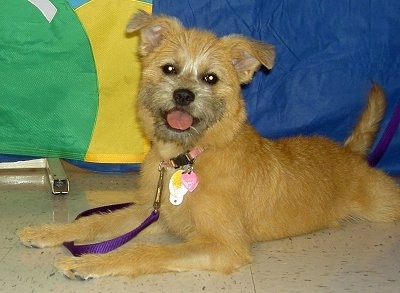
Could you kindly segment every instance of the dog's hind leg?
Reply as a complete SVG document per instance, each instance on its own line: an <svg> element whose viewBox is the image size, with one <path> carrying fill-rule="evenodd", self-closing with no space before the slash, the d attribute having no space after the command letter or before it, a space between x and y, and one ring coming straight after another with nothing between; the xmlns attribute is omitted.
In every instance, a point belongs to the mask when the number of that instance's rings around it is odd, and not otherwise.
<svg viewBox="0 0 400 293"><path fill-rule="evenodd" d="M166 245L140 245L100 255L87 254L80 257L64 257L58 260L54 265L66 276L72 279L87 279L100 277L117 275L134 277L145 274L198 270L210 270L225 273L229 273L250 262L251 258L247 248L241 248L236 245L221 244L210 240L204 241L190 241L182 244Z"/></svg>
<svg viewBox="0 0 400 293"><path fill-rule="evenodd" d="M368 173L369 173L362 182L363 185L362 192L359 192L353 196L353 214L355 218L359 218L374 222L390 222L400 219L400 187L393 179L386 175L382 171L375 169L370 169Z"/></svg>

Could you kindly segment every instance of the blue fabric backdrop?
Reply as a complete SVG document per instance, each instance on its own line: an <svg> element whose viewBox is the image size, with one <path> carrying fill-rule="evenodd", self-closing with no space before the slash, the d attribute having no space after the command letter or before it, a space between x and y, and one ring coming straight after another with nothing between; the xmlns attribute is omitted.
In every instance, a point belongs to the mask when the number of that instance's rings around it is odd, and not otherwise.
<svg viewBox="0 0 400 293"><path fill-rule="evenodd" d="M382 85L386 92L388 100L388 110L383 126L385 126L400 96L400 1L396 0L379 1L375 0L366 1L308 0L301 1L279 0L206 0L202 1L194 0L181 1L169 0L154 0L153 5L153 12L177 16L186 26L194 26L211 30L220 35L239 33L274 44L277 52L276 66L269 72L264 70L257 73L252 83L243 88L249 114L249 120L262 135L272 138L298 134L321 134L341 142L347 137L366 103L366 98L373 79ZM400 175L400 135L399 130L378 165L389 173Z"/></svg>

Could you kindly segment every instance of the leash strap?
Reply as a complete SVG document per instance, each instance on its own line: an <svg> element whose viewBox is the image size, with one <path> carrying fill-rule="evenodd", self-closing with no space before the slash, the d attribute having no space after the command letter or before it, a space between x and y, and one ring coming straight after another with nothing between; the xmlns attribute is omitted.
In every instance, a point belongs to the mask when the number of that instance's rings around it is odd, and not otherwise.
<svg viewBox="0 0 400 293"><path fill-rule="evenodd" d="M368 159L368 161L371 166L375 166L379 161L385 152L390 143L393 138L396 131L397 130L400 123L400 99L398 102L387 126L383 133L383 134L372 153L370 155Z"/></svg>
<svg viewBox="0 0 400 293"><path fill-rule="evenodd" d="M153 210L149 217L144 220L138 227L131 231L125 234L113 239L97 243L91 244L81 245L77 245L73 242L65 242L63 245L75 256L80 256L84 254L103 254L111 251L123 245L132 239L140 233L140 232L153 223L158 220L159 216L159 210ZM107 213L124 208L131 206L134 203L124 203L122 204L118 204L100 207L88 210L83 212L76 217L76 219L94 214L98 214Z"/></svg>
<svg viewBox="0 0 400 293"><path fill-rule="evenodd" d="M78 218L89 216L95 214L101 214L113 212L113 211L125 208L130 206L134 204L133 202L127 202L129 203L114 204L112 205L102 206L90 209L80 213L80 214L76 216L75 220L80 219Z"/></svg>

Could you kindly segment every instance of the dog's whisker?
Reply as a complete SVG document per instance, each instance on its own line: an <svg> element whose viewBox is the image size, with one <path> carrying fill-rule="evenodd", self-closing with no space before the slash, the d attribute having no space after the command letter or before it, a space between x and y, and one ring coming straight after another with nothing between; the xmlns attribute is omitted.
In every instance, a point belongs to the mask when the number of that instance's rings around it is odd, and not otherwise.
<svg viewBox="0 0 400 293"><path fill-rule="evenodd" d="M190 129L194 130L199 136L200 134L199 132L195 127L191 126L190 126Z"/></svg>

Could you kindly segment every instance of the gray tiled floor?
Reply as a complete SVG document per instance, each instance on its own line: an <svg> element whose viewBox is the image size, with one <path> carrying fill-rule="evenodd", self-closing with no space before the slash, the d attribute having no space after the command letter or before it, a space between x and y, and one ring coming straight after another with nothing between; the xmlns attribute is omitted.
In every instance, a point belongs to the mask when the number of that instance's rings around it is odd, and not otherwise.
<svg viewBox="0 0 400 293"><path fill-rule="evenodd" d="M55 196L50 193L44 172L40 170L20 171L0 171L0 215L1 219L0 256L0 292L190 292L378 292L400 292L400 224L346 223L342 228L330 229L294 238L255 244L253 248L255 262L233 274L226 276L211 272L173 273L140 277L136 279L122 278L107 278L83 282L67 280L51 266L54 259L67 252L63 248L41 249L28 249L19 244L15 231L27 225L56 221L57 222L71 221L77 213L90 207L106 204L130 201L130 191L135 185L136 174L107 175L89 172L66 164L66 170L71 183L71 193L67 196ZM165 234L155 239L143 240L177 241Z"/></svg>

